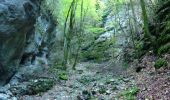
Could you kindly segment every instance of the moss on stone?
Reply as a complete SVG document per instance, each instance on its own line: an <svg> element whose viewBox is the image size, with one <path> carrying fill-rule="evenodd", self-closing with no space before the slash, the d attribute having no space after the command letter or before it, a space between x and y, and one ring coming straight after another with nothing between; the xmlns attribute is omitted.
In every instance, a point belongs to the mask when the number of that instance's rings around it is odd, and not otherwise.
<svg viewBox="0 0 170 100"><path fill-rule="evenodd" d="M33 95L40 93L45 92L51 88L51 86L52 88L54 84L54 80L52 79L39 79L35 80L30 80L30 84L28 86L28 93L26 94Z"/></svg>
<svg viewBox="0 0 170 100"><path fill-rule="evenodd" d="M101 61L105 60L105 58L109 56L109 55L114 53L114 48L110 48L113 44L114 46L115 40L115 39L113 36L112 38L107 40L95 43L91 45L88 49L89 50L87 50L83 52L82 51L82 56L83 60L90 60L97 61Z"/></svg>

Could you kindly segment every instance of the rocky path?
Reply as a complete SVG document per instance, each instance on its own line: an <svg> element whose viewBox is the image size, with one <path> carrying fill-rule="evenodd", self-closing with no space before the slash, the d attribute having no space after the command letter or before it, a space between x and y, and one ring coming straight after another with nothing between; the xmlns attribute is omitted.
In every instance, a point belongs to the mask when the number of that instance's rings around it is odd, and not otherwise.
<svg viewBox="0 0 170 100"><path fill-rule="evenodd" d="M109 47L108 54L109 55L113 53L114 52L113 56L109 57L106 62L101 61L100 63L96 63L91 61L83 62L81 62L77 65L76 70L69 69L65 71L66 75L64 80L58 79L57 79L55 84L50 90L47 89L48 83L49 83L47 79L43 80L37 78L33 78L35 73L36 75L41 74L37 76L43 77L49 77L50 75L47 71L48 68L41 68L42 64L36 63L35 61L35 65L30 67L29 65L27 69L26 69L19 74L19 79L18 83L14 82L15 84L12 86L8 86L11 91L11 87L14 94L19 94L23 96L19 96L19 100L114 100L118 98L120 99L118 100L127 100L127 95L130 99L128 100L133 100L133 95L135 95L138 89L136 87L134 76L130 76L129 74L126 74L126 70L123 67L123 50L125 45L126 47L127 43L127 42L130 37L128 35L129 30L128 26L128 22L126 14L126 10L123 10L116 15L111 13L107 16L106 21L104 27L107 31L98 38L95 42L98 43L115 38L115 42L113 46ZM37 59L38 61L43 62L43 65L46 64L46 59L45 61L43 57L41 57ZM29 73L30 71L27 70L35 68L38 69ZM22 79L25 72L27 72L26 78ZM63 72L57 69L55 70L58 70L57 74ZM118 20L117 20L117 16L118 16L122 17ZM116 20L120 23L115 23L115 19ZM47 90L49 90L48 91L44 92L41 91ZM60 77L57 75L53 77ZM122 32L124 31L128 32L126 33ZM125 28L123 29L123 31L121 27ZM39 87L39 83L40 85L42 87ZM113 30L108 30L108 29L112 29ZM108 61L108 59L111 59L111 60ZM39 72L43 72L44 73L39 73ZM29 80L26 79L29 77ZM105 56L106 58L109 56ZM36 90L36 94L35 92L34 90ZM37 95L37 91L38 89L38 93ZM41 90L40 94L39 90Z"/></svg>
<svg viewBox="0 0 170 100"><path fill-rule="evenodd" d="M127 89L135 87L135 83L134 78L133 76L126 76L125 72L126 72L124 68L123 67L123 60L122 55L123 49L126 44L126 38L130 38L127 35L122 32L121 27L123 27L125 32L127 29L128 31L128 27L126 27L128 23L127 17L125 12L127 11L123 10L116 15L109 14L106 19L106 21L104 27L106 30L115 27L111 30L110 30L101 35L96 41L97 42L105 41L106 40L111 39L114 35L115 39L114 50L115 50L113 59L112 60L105 62L96 63L88 61L89 62L82 62L78 64L76 68L77 69L76 71L69 69L68 70L68 79L67 81L63 80L59 80L57 83L52 89L45 93L40 95L30 96L24 96L20 99L25 100L97 100L114 100L115 98L119 98L120 93ZM118 15L123 17L118 21L121 23L117 23L114 27L113 25ZM110 51L109 54L111 53Z"/></svg>
<svg viewBox="0 0 170 100"><path fill-rule="evenodd" d="M50 90L47 92L42 94L31 96L26 95L19 99L24 100L97 100L112 100L117 97L120 93L126 89L130 88L135 86L135 83L133 77L127 77L121 73L123 69L120 69L120 67L112 66L107 66L109 62L100 64L96 63L95 63L84 62L77 65L77 69L76 71L70 70L68 74L68 79L67 81L61 80Z"/></svg>

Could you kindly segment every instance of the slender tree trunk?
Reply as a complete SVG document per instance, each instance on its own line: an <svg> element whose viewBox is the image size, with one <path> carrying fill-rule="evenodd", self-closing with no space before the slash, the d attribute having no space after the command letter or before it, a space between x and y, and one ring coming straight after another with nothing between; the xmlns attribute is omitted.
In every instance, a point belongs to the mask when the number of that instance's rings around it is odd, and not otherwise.
<svg viewBox="0 0 170 100"><path fill-rule="evenodd" d="M145 5L145 1L144 0L140 0L140 4L141 6L143 19L144 25L144 34L145 32L144 36L146 39L150 39L151 37L149 30L149 24L148 26L149 23L146 9Z"/></svg>
<svg viewBox="0 0 170 100"><path fill-rule="evenodd" d="M139 39L140 37L140 33L137 31L139 30L138 27L136 16L135 12L134 3L132 0L130 0L130 6L132 10L132 15L133 15L132 19L133 18L134 32L135 34L136 32L136 37L135 38Z"/></svg>
<svg viewBox="0 0 170 100"><path fill-rule="evenodd" d="M77 7L77 0L76 1L74 0L73 0L69 9L66 19L64 29L64 53L63 68L66 69L67 69L68 57L69 59L68 55L69 56L70 43L72 36L73 32L74 34L74 30L75 16L75 12ZM65 30L67 30L67 26L68 20L69 18L69 23L68 32Z"/></svg>
<svg viewBox="0 0 170 100"><path fill-rule="evenodd" d="M128 13L129 19L128 17L129 21L130 34L131 32L130 36L131 34L131 38L133 45L134 49L135 47L135 42L134 37L135 31L136 31L134 27L136 26L133 27L133 25L131 19L131 18L134 19L131 17L135 17L134 16L134 14L132 14L132 16L131 15L129 11L130 9L129 5L127 5L128 7ZM131 4L130 6L132 6Z"/></svg>
<svg viewBox="0 0 170 100"><path fill-rule="evenodd" d="M78 49L77 49L74 63L72 69L75 70L76 68L75 69L77 62L78 58L80 49L81 47L81 41L82 43L81 39L80 39L83 33L83 18L84 20L83 16L84 18L83 13L83 0L82 0L81 5L81 10L80 23L80 34L77 34L78 38L78 43L79 41L78 45Z"/></svg>

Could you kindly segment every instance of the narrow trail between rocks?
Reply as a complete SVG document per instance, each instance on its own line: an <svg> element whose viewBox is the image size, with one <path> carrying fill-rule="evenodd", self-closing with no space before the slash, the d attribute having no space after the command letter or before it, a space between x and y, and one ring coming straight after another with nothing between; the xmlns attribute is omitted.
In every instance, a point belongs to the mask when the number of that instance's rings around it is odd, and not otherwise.
<svg viewBox="0 0 170 100"><path fill-rule="evenodd" d="M124 77L126 76L121 73L126 71L121 67L119 66L110 66L108 63L110 62L100 63L102 64L96 63L84 62L77 65L76 71L70 70L69 75L69 79L66 81L61 81L56 84L52 89L45 93L40 95L30 96L24 96L20 99L23 100L88 100L91 98L102 100L111 100L114 98L123 90L130 87L133 87L135 84L133 77Z"/></svg>
<svg viewBox="0 0 170 100"><path fill-rule="evenodd" d="M70 69L68 69L68 74L69 78L67 81L61 80L50 90L47 92L43 94L34 96L24 96L20 99L25 100L92 100L90 99L99 100L113 100L124 90L128 88L134 87L136 85L133 76L126 76L126 71L124 67L123 66L123 50L125 45L126 47L127 43L126 41L130 37L126 34L122 33L121 27L127 27L123 30L128 30L128 26L126 26L128 22L126 14L126 10L124 10L115 15L111 14L111 13L107 16L104 27L106 30L112 28L112 24L117 17L115 16L122 16L122 17L119 21L121 22L120 25L115 25L113 29L105 32L95 41L97 45L97 43L103 42L114 37L116 41L115 42L113 47L115 51L114 52L114 56L108 61L97 63L91 61L85 62L81 62L77 64L76 69L75 71Z"/></svg>

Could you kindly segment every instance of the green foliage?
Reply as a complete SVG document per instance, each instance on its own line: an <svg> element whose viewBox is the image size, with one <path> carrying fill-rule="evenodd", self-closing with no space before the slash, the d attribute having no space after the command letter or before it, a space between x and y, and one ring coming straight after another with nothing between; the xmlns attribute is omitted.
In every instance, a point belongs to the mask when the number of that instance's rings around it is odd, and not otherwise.
<svg viewBox="0 0 170 100"><path fill-rule="evenodd" d="M136 43L136 49L138 50L142 50L144 45L143 42L139 41Z"/></svg>
<svg viewBox="0 0 170 100"><path fill-rule="evenodd" d="M59 79L64 80L68 80L68 76L66 72L67 71L61 71L57 74L59 75Z"/></svg>
<svg viewBox="0 0 170 100"><path fill-rule="evenodd" d="M123 62L123 66L125 69L129 68L129 63L127 62Z"/></svg>
<svg viewBox="0 0 170 100"><path fill-rule="evenodd" d="M88 33L89 33L99 34L100 36L100 34L105 32L106 30L104 28L96 27L91 27L87 29Z"/></svg>
<svg viewBox="0 0 170 100"><path fill-rule="evenodd" d="M107 5L108 10L107 8L106 11L107 13L109 10L113 10L112 11L113 14L117 13L122 9L123 5L129 2L129 0L108 0L106 5Z"/></svg>
<svg viewBox="0 0 170 100"><path fill-rule="evenodd" d="M129 89L125 90L119 94L118 98L121 97L122 97L126 100L136 100L136 96L139 91L139 88L135 86L136 87L133 87Z"/></svg>
<svg viewBox="0 0 170 100"><path fill-rule="evenodd" d="M99 90L99 93L102 94L106 93L107 89L103 86L101 86Z"/></svg>
<svg viewBox="0 0 170 100"><path fill-rule="evenodd" d="M167 35L165 34L170 32L170 16L168 20L167 18L168 21L166 21L165 25L163 23L162 27L164 25L164 28L162 32L161 33L165 35ZM168 15L169 17L170 15L170 14Z"/></svg>
<svg viewBox="0 0 170 100"><path fill-rule="evenodd" d="M54 66L49 68L49 72L51 72L55 74L56 76L57 77L62 80L68 80L69 76L68 78L68 74L65 68L64 70L62 64L57 64Z"/></svg>
<svg viewBox="0 0 170 100"><path fill-rule="evenodd" d="M30 86L29 84L28 87L29 89L28 94L34 95L42 92L45 92L51 88L54 84L54 80L50 79L39 79L37 80L30 80L31 82Z"/></svg>
<svg viewBox="0 0 170 100"><path fill-rule="evenodd" d="M166 67L168 64L168 62L164 59L161 58L157 60L156 61L154 65L155 69L158 69L162 67Z"/></svg>
<svg viewBox="0 0 170 100"><path fill-rule="evenodd" d="M144 55L145 51L144 50L144 43L141 41L137 41L135 44L136 48L135 46L135 53L134 57L137 58L139 58Z"/></svg>
<svg viewBox="0 0 170 100"><path fill-rule="evenodd" d="M72 59L74 56L77 60L78 58L79 52L81 44L83 44L82 41L83 40L87 41L88 38L87 37L83 39L81 38L90 34L87 34L87 33L89 26L92 27L97 27L97 25L102 18L102 14L105 7L104 3L102 1L98 0L45 0L43 4L44 4L43 7L49 11L52 15L56 22L58 26L57 25L58 30L61 30L56 34L58 35L59 33L60 40L63 41L64 41L64 49L63 47L64 56L62 60L63 60L63 65L65 69L68 61L68 59ZM102 28L98 29L97 28L88 30L94 34L102 34L100 33L104 30ZM71 2L75 1L74 2L74 3ZM64 29L64 33L63 31Z"/></svg>
<svg viewBox="0 0 170 100"><path fill-rule="evenodd" d="M67 16L68 11L71 4L72 0L45 0L44 3L43 7L44 7L50 11L55 19L59 24L58 27L62 29L63 29L64 24L66 16ZM83 14L85 17L86 23L89 23L94 22L102 19L101 15L105 7L103 2L99 1L100 2L96 2L99 0L84 0L83 3L84 1L83 6L84 4L83 9L84 9ZM76 13L76 20L80 20L81 12L81 0L78 0L77 5L77 9L75 13ZM99 9L96 10L96 6L98 3Z"/></svg>
<svg viewBox="0 0 170 100"><path fill-rule="evenodd" d="M87 60L99 60L102 56L100 52L100 54L97 52L93 51L89 52L90 51L86 51L82 53L82 58L85 58Z"/></svg>
<svg viewBox="0 0 170 100"><path fill-rule="evenodd" d="M170 53L170 43L167 44L162 46L158 49L158 54L161 55L166 53Z"/></svg>
<svg viewBox="0 0 170 100"><path fill-rule="evenodd" d="M170 40L170 34L165 35L167 34L162 34L158 39L158 41L157 41L159 45L161 44L162 45L168 43Z"/></svg>
<svg viewBox="0 0 170 100"><path fill-rule="evenodd" d="M86 58L84 59L88 60L101 61L105 59L105 57L109 58L109 55L112 54L113 56L114 52L114 48L111 48L112 44L113 46L115 42L115 38L113 37L109 40L108 38L108 40L97 43L93 43L92 46L90 43L90 47L89 45L88 50L82 52L82 58Z"/></svg>
<svg viewBox="0 0 170 100"><path fill-rule="evenodd" d="M157 0L157 2L155 2L156 11L154 11L156 16L158 16L153 20L157 20L154 22L158 23L157 25L153 26L151 30L153 29L155 31L152 31L152 36L147 35L151 38L145 37L144 36L145 42L144 40L145 44L147 50L152 48L155 54L161 55L166 53L170 53L170 43L169 45L170 37L169 33L170 31L170 14L168 13L169 9L168 6L169 8L169 0L168 2L160 0ZM152 38L153 36L153 40Z"/></svg>

